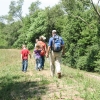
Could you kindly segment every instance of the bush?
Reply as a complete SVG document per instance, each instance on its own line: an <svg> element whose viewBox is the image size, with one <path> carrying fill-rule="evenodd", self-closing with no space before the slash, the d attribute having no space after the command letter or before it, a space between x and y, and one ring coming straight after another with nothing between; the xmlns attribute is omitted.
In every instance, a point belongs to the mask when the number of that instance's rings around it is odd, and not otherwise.
<svg viewBox="0 0 100 100"><path fill-rule="evenodd" d="M27 45L28 50L29 49L33 49L33 45L30 41Z"/></svg>
<svg viewBox="0 0 100 100"><path fill-rule="evenodd" d="M99 72L100 74L100 60L99 58L96 62L95 60L95 64L96 66L94 70L95 72Z"/></svg>
<svg viewBox="0 0 100 100"><path fill-rule="evenodd" d="M77 61L77 65L76 63L77 68L82 70L86 70L88 66L87 65L87 56L83 56L79 57L79 59Z"/></svg>

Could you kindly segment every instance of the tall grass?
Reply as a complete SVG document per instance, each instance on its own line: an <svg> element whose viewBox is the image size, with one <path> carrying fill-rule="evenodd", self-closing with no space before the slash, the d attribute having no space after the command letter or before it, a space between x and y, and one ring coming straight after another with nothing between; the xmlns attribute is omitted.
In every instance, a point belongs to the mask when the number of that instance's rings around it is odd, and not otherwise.
<svg viewBox="0 0 100 100"><path fill-rule="evenodd" d="M46 60L45 67L44 67L45 69L41 71L36 71L34 65L35 62L33 58L29 59L28 71L25 73L24 74L21 70L21 63L20 54L20 50L14 49L0 49L0 100L100 100L100 76L98 75L97 74L98 79L94 78L96 77L91 77L91 75L97 76L95 74L91 73L84 72L79 70L70 68L66 66L62 65L62 78L60 79L57 78L56 75L53 78L50 76L48 60Z"/></svg>

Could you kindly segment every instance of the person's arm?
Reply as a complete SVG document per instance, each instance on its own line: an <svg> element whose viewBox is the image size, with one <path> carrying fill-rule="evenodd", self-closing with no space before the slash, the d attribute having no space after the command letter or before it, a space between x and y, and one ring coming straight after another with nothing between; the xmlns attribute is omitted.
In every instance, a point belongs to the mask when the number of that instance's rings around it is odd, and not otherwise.
<svg viewBox="0 0 100 100"><path fill-rule="evenodd" d="M50 38L49 41L46 54L46 57L49 57L49 53L51 48L52 42L52 38Z"/></svg>
<svg viewBox="0 0 100 100"><path fill-rule="evenodd" d="M51 48L52 38L50 38L49 41L46 53L46 57L50 56L49 55L50 50Z"/></svg>
<svg viewBox="0 0 100 100"><path fill-rule="evenodd" d="M65 55L65 47L63 39L62 42L62 55Z"/></svg>
<svg viewBox="0 0 100 100"><path fill-rule="evenodd" d="M49 57L50 46L48 46L46 53L46 57Z"/></svg>
<svg viewBox="0 0 100 100"><path fill-rule="evenodd" d="M20 53L21 53L21 61L22 59L22 49Z"/></svg>
<svg viewBox="0 0 100 100"><path fill-rule="evenodd" d="M35 50L34 48L32 54L34 55L35 54Z"/></svg>
<svg viewBox="0 0 100 100"><path fill-rule="evenodd" d="M29 53L30 58L31 58L31 54Z"/></svg>
<svg viewBox="0 0 100 100"><path fill-rule="evenodd" d="M31 55L29 50L28 49L28 53L31 59Z"/></svg>
<svg viewBox="0 0 100 100"><path fill-rule="evenodd" d="M62 55L65 55L65 47L66 46L62 45Z"/></svg>
<svg viewBox="0 0 100 100"><path fill-rule="evenodd" d="M21 61L22 59L22 53L21 55Z"/></svg>
<svg viewBox="0 0 100 100"><path fill-rule="evenodd" d="M48 46L47 51L48 55L49 54L50 48L50 46Z"/></svg>
<svg viewBox="0 0 100 100"><path fill-rule="evenodd" d="M45 42L45 54L47 51L47 46Z"/></svg>

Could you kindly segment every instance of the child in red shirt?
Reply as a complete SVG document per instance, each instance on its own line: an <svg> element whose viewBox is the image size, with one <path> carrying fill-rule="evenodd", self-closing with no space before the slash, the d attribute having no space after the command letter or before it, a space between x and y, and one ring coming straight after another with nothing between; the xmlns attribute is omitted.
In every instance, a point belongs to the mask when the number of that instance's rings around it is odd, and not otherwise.
<svg viewBox="0 0 100 100"><path fill-rule="evenodd" d="M31 59L31 56L30 51L25 47L27 46L23 45L22 46L21 54L22 66L22 71L26 72L27 71L28 63L28 56L29 54Z"/></svg>

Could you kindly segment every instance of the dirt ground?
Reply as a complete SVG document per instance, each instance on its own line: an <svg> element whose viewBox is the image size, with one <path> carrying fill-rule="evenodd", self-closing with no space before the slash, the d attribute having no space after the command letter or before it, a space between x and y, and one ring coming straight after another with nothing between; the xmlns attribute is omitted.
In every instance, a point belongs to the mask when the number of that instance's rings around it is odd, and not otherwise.
<svg viewBox="0 0 100 100"><path fill-rule="evenodd" d="M76 91L74 86L69 87L68 85L63 84L63 83L62 79L57 79L56 77L57 81L57 82L50 83L50 84L46 86L48 89L48 91L46 91L46 95L44 95L42 96L42 100L85 100L78 95L81 94L77 91ZM46 79L51 80L52 80L52 77L50 75L50 69L48 68L43 69L45 70L39 71L37 73L38 75L42 75L45 76ZM100 77L93 74L91 74L87 72L85 72L85 75L91 78L93 78L97 80L100 80ZM30 70L27 74L31 76L33 76L34 75L32 71ZM36 78L33 80L40 81L40 78ZM32 63L34 64L34 60L33 62L29 62Z"/></svg>

